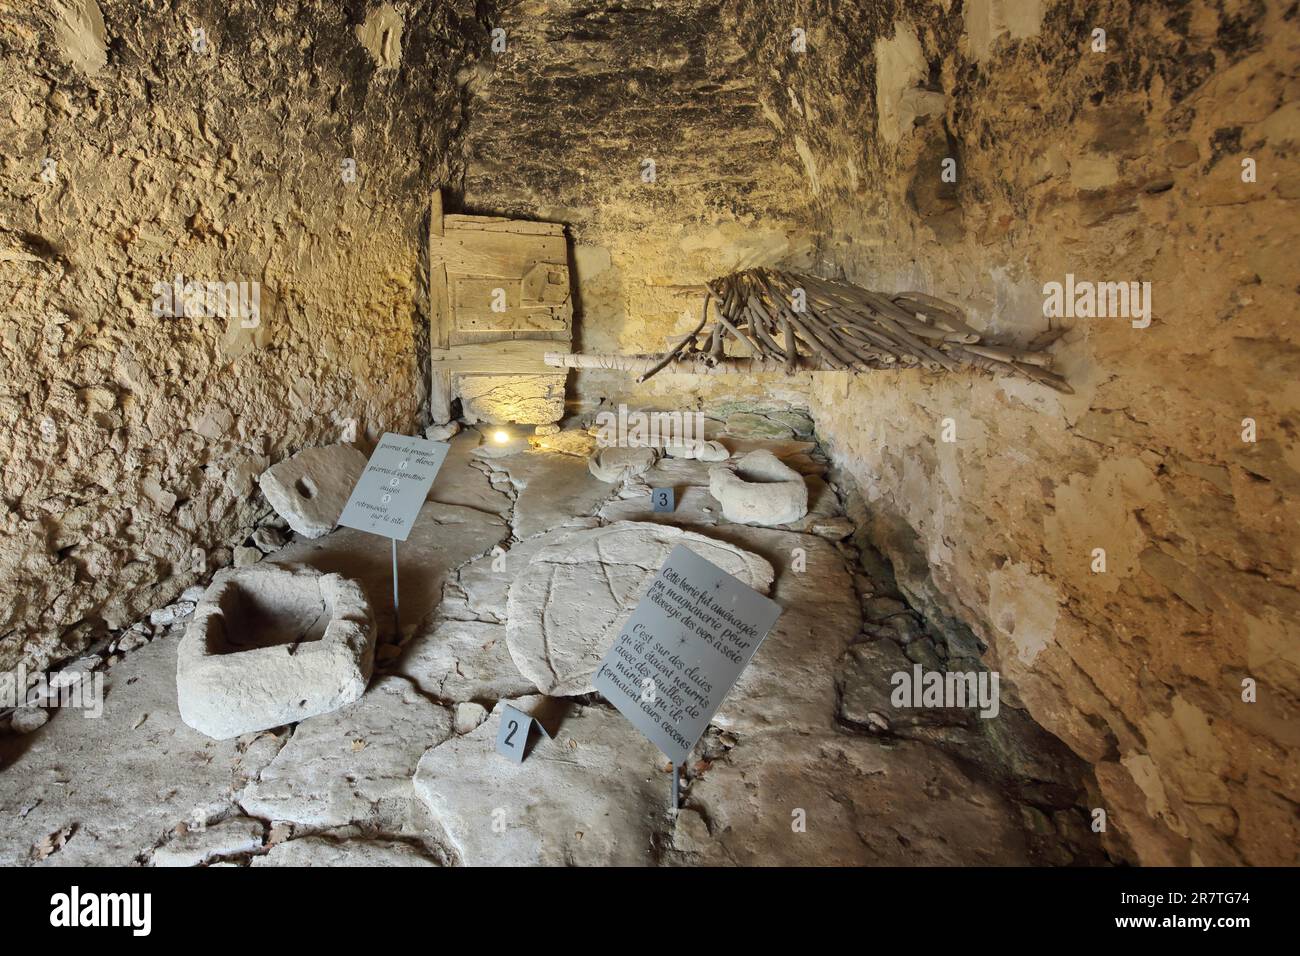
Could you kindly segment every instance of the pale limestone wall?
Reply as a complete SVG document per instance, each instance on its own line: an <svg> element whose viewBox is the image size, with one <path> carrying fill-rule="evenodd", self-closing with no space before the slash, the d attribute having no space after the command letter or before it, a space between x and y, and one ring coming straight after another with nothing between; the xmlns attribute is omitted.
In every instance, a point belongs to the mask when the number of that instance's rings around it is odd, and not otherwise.
<svg viewBox="0 0 1300 956"><path fill-rule="evenodd" d="M1138 862L1296 863L1296 701L1300 694L1295 495L1300 478L1294 419L1300 385L1295 316L1300 36L1276 4L1110 2L816 4L796 12L765 0L737 0L720 10L672 64L698 63L735 41L748 52L725 66L753 110L720 109L714 92L694 111L663 95L605 113L599 131L560 110L547 136L581 161L509 179L471 148L467 200L575 223L582 351L652 351L692 324L681 312L699 301L672 286L752 264L788 264L886 291L918 289L961 303L974 325L1016 345L1065 332L1052 351L1076 393L1068 397L1025 382L914 372L743 380L662 375L637 388L625 374L583 374L570 380L582 408L603 400L688 408L737 398L812 404L822 436L861 498L856 511L868 534L890 554L903 587L938 620L961 618L982 637L1010 695L1096 767L1111 852ZM1042 286L1069 273L1095 281L1151 281L1155 315L1146 329L1123 319L1045 320ZM703 172L655 194L620 180L649 143L691 158L713 155L729 141L755 186L712 191ZM489 133L470 131L470 146L531 129L500 104ZM546 58L605 64L621 53L592 42L584 60L551 37ZM808 53L788 51L793 26L806 30ZM1241 182L1243 157L1258 160L1258 183ZM1242 702L1242 679L1258 682L1258 702ZM1107 51L1092 52L1093 27L1107 29ZM1259 425L1255 444L1240 440L1245 417ZM956 183L939 177L945 158L957 159ZM1093 573L1093 549L1106 549L1106 572ZM657 89L653 75L633 71L640 89ZM954 424L956 442L941 441L945 418ZM683 119L705 115L713 125L702 131ZM789 239L764 250L765 234Z"/></svg>
<svg viewBox="0 0 1300 956"><path fill-rule="evenodd" d="M881 90L919 82L906 56L859 60L852 29L830 38L800 65L778 67L789 101L815 105L820 122L802 131L818 174L822 261L860 285L885 290L920 289L962 303L976 326L1026 344L1055 325L1068 329L1052 351L1076 392L1072 397L1010 380L905 373L820 377L811 395L818 427L863 495L862 520L892 557L904 587L933 612L969 621L1032 714L1094 764L1111 829L1145 863L1295 863L1300 655L1296 558L1300 457L1293 418L1300 399L1300 347L1296 324L1300 29L1273 4L1109 4L1088 18L1083 4L1043 3L1038 24L1006 16L1016 4L965 4L965 23L934 6L894 9L880 36L918 35L926 62L923 94L945 98L939 113L886 130L900 112L880 117L880 138L863 138ZM1046 320L1041 287L1069 273L1097 281L1151 281L1154 320L1144 329L1123 318ZM843 96L856 68L878 87L874 101ZM946 156L958 158L958 183L944 185L936 174ZM1092 27L1108 28L1107 52L1091 51ZM1240 181L1245 156L1257 160L1258 183ZM1258 682L1258 702L1242 702L1242 679ZM1242 419L1257 422L1258 442L1242 442ZM1093 573L1094 548L1106 549L1106 573ZM757 26L752 41L781 28L774 18ZM941 440L945 418L954 423L956 442Z"/></svg>
<svg viewBox="0 0 1300 956"><path fill-rule="evenodd" d="M38 667L72 654L109 627L123 627L198 579L193 549L204 549L209 569L224 560L265 508L252 480L267 463L305 446L338 441L348 419L357 420L359 438L413 425L423 404L420 358L428 340L420 293L422 219L430 190L457 172L447 146L461 115L457 67L480 40L473 4L406 3L358 5L353 23L339 4L198 3L152 4L129 0L8 4L0 24L0 298L5 310L0 349L0 452L5 460L0 535L0 668ZM261 324L251 330L221 318L155 318L152 285L178 273L192 279L261 282ZM343 159L356 160L356 182L343 182ZM41 179L46 156L58 163L50 183ZM199 28L205 30L206 53L192 49Z"/></svg>
<svg viewBox="0 0 1300 956"><path fill-rule="evenodd" d="M137 3L73 1L6 14L0 76L10 97L0 115L0 443L6 458L0 574L0 666L63 656L106 624L123 624L190 584L189 553L233 544L257 512L250 479L265 459L335 438L349 416L370 433L412 422L421 401L420 210L434 184L457 181L464 108L464 210L566 221L576 241L578 347L586 351L655 351L693 323L699 279L752 265L788 264L884 290L920 289L961 303L976 326L1024 344L1044 333L1042 284L1066 277L1151 281L1155 318L1141 330L1122 319L1069 320L1053 349L1075 395L988 377L905 373L748 381L659 376L640 389L615 373L570 375L578 408L607 399L685 407L734 399L812 405L831 453L860 493L857 514L911 596L939 618L960 617L983 638L1009 692L1096 768L1112 851L1142 862L1296 863L1298 614L1295 412L1300 383L1295 317L1300 34L1281 5L1256 2L817 3L797 10L773 1L506 4L476 25L473 4L367 3L354 23L333 7L294 12L243 2L219 18L195 2L160 15ZM148 313L151 283L174 274L263 281L263 325L250 333L209 320L156 320ZM507 27L509 52L466 69L467 30ZM215 53L191 60L188 30L203 24ZM355 156L360 183L345 190L337 161ZM40 181L43 156L59 160L57 182ZM806 29L808 52L788 50L793 26ZM1258 182L1240 181L1245 156L1258 161ZM1093 26L1107 29L1107 51L1091 51ZM1258 702L1241 701L1245 677L1258 681ZM957 182L938 177L947 157L957 159ZM1257 422L1258 441L1241 442L1245 417ZM656 182L642 181L643 159L656 159ZM1096 547L1106 549L1106 573L1092 572Z"/></svg>

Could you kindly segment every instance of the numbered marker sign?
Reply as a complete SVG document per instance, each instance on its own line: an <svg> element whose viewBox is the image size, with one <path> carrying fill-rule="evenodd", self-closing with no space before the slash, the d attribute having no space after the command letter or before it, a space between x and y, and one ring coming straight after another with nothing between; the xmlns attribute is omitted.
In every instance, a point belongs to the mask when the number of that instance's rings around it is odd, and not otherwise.
<svg viewBox="0 0 1300 956"><path fill-rule="evenodd" d="M675 508L675 490L672 488L656 488L652 490L652 503L654 512L672 512Z"/></svg>
<svg viewBox="0 0 1300 956"><path fill-rule="evenodd" d="M597 670L592 685L676 765L683 764L725 698L777 620L782 608L681 544L672 551Z"/></svg>
<svg viewBox="0 0 1300 956"><path fill-rule="evenodd" d="M403 541L407 538L449 449L449 444L386 432L370 458L339 519L340 525Z"/></svg>
<svg viewBox="0 0 1300 956"><path fill-rule="evenodd" d="M519 764L523 761L532 726L536 726L549 739L550 735L543 726L531 716L523 713L512 706L506 704L502 710L496 743L496 750Z"/></svg>

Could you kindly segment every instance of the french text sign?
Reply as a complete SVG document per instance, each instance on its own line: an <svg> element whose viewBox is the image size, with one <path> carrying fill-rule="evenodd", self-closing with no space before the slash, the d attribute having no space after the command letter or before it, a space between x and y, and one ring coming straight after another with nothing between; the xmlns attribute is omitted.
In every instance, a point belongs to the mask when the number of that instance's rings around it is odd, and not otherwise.
<svg viewBox="0 0 1300 956"><path fill-rule="evenodd" d="M673 550L596 671L593 686L676 765L683 763L777 619L782 608L680 544Z"/></svg>
<svg viewBox="0 0 1300 956"><path fill-rule="evenodd" d="M449 449L449 444L386 432L371 456L339 519L338 524L402 541L406 540Z"/></svg>

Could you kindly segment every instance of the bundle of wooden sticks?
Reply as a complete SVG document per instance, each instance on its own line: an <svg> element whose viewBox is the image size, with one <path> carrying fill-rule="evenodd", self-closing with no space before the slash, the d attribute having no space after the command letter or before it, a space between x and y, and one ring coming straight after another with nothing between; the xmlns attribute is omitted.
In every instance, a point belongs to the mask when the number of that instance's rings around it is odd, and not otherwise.
<svg viewBox="0 0 1300 956"><path fill-rule="evenodd" d="M981 335L964 322L957 307L922 293L910 292L890 296L810 275L760 268L734 273L706 283L707 293L699 325L661 357L626 357L570 356L575 360L553 363L579 367L602 367L641 371L639 382L672 365L674 371L694 373L843 370L855 371L915 367L951 370L967 367L1020 375L1066 393L1073 392L1062 377L1048 370L1052 358L1046 353L981 343ZM716 320L707 328L711 303Z"/></svg>

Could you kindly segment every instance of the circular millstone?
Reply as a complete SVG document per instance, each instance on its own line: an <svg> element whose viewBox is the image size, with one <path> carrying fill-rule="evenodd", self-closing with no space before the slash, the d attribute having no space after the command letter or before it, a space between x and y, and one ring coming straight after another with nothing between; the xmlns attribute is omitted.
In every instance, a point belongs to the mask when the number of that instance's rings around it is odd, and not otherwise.
<svg viewBox="0 0 1300 956"><path fill-rule="evenodd" d="M576 531L539 550L511 587L508 600L507 644L516 667L546 695L567 696L591 693L593 673L673 548L681 544L756 590L766 594L775 577L772 565L757 555L703 535L664 525L640 522L618 522L604 527Z"/></svg>

